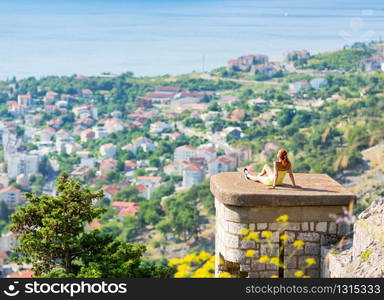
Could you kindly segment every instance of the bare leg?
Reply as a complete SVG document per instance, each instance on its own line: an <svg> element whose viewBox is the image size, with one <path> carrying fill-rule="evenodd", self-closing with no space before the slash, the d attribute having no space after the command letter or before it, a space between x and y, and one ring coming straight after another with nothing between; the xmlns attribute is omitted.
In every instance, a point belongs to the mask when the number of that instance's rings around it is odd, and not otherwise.
<svg viewBox="0 0 384 300"><path fill-rule="evenodd" d="M259 182L260 178L260 176L258 175L251 175L249 174L247 175L249 179L255 181Z"/></svg>
<svg viewBox="0 0 384 300"><path fill-rule="evenodd" d="M263 177L266 177L271 175L272 173L273 175L273 171L271 167L265 164L262 170L258 175L254 175L250 174L248 170L246 169L243 170L244 173L246 178L252 180L256 182L262 182L259 180Z"/></svg>
<svg viewBox="0 0 384 300"><path fill-rule="evenodd" d="M265 176L265 175L269 176L273 174L273 172L272 168L268 165L266 165L268 164L264 165L262 171L257 175L261 176Z"/></svg>

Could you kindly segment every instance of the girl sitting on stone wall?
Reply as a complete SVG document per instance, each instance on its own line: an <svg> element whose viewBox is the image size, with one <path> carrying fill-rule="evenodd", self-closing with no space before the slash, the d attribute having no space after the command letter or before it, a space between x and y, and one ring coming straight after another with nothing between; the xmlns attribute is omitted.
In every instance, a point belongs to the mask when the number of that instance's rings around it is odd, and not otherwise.
<svg viewBox="0 0 384 300"><path fill-rule="evenodd" d="M293 187L300 187L296 185L294 177L292 171L292 167L291 163L288 158L286 149L280 149L277 154L278 160L274 162L274 166L273 170L269 165L264 165L262 171L257 175L251 175L247 169L248 168L244 168L243 172L246 179L252 180L256 182L260 182L268 186L272 186L273 190L277 185L281 185L286 174L288 171Z"/></svg>

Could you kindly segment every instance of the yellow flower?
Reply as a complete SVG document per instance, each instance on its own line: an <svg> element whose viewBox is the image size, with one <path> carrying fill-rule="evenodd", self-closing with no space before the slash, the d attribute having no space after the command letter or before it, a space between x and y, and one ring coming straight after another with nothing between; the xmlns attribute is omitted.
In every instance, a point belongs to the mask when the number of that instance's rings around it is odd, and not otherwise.
<svg viewBox="0 0 384 300"><path fill-rule="evenodd" d="M278 276L277 275L273 275L269 278L278 278Z"/></svg>
<svg viewBox="0 0 384 300"><path fill-rule="evenodd" d="M289 215L285 214L280 216L276 219L277 222L281 222L286 223L288 220L288 216Z"/></svg>
<svg viewBox="0 0 384 300"><path fill-rule="evenodd" d="M210 254L205 251L201 251L199 255L198 254L198 259L203 261L207 260L211 258L211 254Z"/></svg>
<svg viewBox="0 0 384 300"><path fill-rule="evenodd" d="M185 256L183 260L185 264L186 263L195 263L199 262L199 258L196 254L192 253L193 254L189 254Z"/></svg>
<svg viewBox="0 0 384 300"><path fill-rule="evenodd" d="M312 258L307 258L305 261L309 267L310 266L316 264L316 260Z"/></svg>
<svg viewBox="0 0 384 300"><path fill-rule="evenodd" d="M176 272L174 276L174 278L185 278L189 277L187 272Z"/></svg>
<svg viewBox="0 0 384 300"><path fill-rule="evenodd" d="M306 275L304 275L303 278L310 278L310 276Z"/></svg>
<svg viewBox="0 0 384 300"><path fill-rule="evenodd" d="M255 250L247 250L245 253L245 257L250 258L254 256L255 254Z"/></svg>
<svg viewBox="0 0 384 300"><path fill-rule="evenodd" d="M252 232L250 233L249 233L247 237L244 238L244 240L248 240L257 242L258 240L259 242L259 234L256 232Z"/></svg>
<svg viewBox="0 0 384 300"><path fill-rule="evenodd" d="M212 273L210 269L203 267L196 270L191 277L194 278L214 278L214 274L212 269Z"/></svg>
<svg viewBox="0 0 384 300"><path fill-rule="evenodd" d="M269 257L264 255L265 256L262 256L259 258L259 262L262 263L268 263L269 261Z"/></svg>
<svg viewBox="0 0 384 300"><path fill-rule="evenodd" d="M270 263L274 265L279 266L279 258L277 257L271 257L270 262Z"/></svg>
<svg viewBox="0 0 384 300"><path fill-rule="evenodd" d="M303 277L304 276L304 272L302 270L298 270L294 273L295 277Z"/></svg>
<svg viewBox="0 0 384 300"><path fill-rule="evenodd" d="M227 272L222 272L221 274L220 272L219 278L231 278L231 274Z"/></svg>
<svg viewBox="0 0 384 300"><path fill-rule="evenodd" d="M224 259L220 257L219 260L219 265L221 266L225 264L225 263Z"/></svg>
<svg viewBox="0 0 384 300"><path fill-rule="evenodd" d="M280 238L283 242L287 242L290 238L287 234L284 234L280 236Z"/></svg>
<svg viewBox="0 0 384 300"><path fill-rule="evenodd" d="M299 250L303 248L304 244L305 244L304 241L300 240L297 240L293 242L293 246L298 249L299 249Z"/></svg>
<svg viewBox="0 0 384 300"><path fill-rule="evenodd" d="M240 235L241 235L245 236L249 234L250 230L246 228L244 228L240 230Z"/></svg>
<svg viewBox="0 0 384 300"><path fill-rule="evenodd" d="M182 263L182 260L177 258L173 258L172 260L171 258L168 264L170 266L174 266Z"/></svg>
<svg viewBox="0 0 384 300"><path fill-rule="evenodd" d="M177 269L178 272L186 272L192 268L188 265L186 264L182 264L178 266Z"/></svg>
<svg viewBox="0 0 384 300"><path fill-rule="evenodd" d="M270 231L263 231L262 233L262 237L267 238L265 239L270 239L272 236L272 232Z"/></svg>

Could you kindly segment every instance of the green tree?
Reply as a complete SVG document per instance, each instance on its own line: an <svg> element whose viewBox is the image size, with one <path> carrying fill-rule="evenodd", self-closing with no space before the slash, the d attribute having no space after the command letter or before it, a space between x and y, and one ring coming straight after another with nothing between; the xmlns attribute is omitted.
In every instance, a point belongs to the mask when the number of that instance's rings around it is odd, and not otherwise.
<svg viewBox="0 0 384 300"><path fill-rule="evenodd" d="M141 265L141 257L145 251L145 245L133 244L119 241L109 235L102 235L99 230L93 230L85 233L85 225L101 215L106 209L95 207L92 203L102 200L103 191L92 192L88 187L82 188L79 182L62 173L57 181L57 196L46 195L38 196L31 194L26 194L28 204L18 209L11 217L12 221L11 230L19 235L19 246L14 249L18 254L17 261L21 262L32 263L32 268L37 276L54 277L144 277L152 276L167 277L169 269L152 265L145 267Z"/></svg>

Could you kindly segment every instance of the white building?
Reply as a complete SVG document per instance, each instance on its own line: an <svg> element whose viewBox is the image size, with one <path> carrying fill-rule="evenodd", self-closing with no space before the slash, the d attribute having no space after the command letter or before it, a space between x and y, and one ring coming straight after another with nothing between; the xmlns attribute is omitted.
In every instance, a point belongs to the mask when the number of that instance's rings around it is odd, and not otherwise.
<svg viewBox="0 0 384 300"><path fill-rule="evenodd" d="M108 136L109 133L108 133L107 129L103 126L97 126L93 127L93 130L95 134L95 139L100 139L104 137Z"/></svg>
<svg viewBox="0 0 384 300"><path fill-rule="evenodd" d="M157 176L138 176L136 182L136 186L143 186L146 188L145 197L149 199L153 191L159 187L160 187L161 179L161 177Z"/></svg>
<svg viewBox="0 0 384 300"><path fill-rule="evenodd" d="M174 160L175 162L179 161L188 161L190 158L195 157L196 157L197 152L195 147L188 145L183 145L185 146L181 146L175 149L174 156Z"/></svg>
<svg viewBox="0 0 384 300"><path fill-rule="evenodd" d="M76 117L81 119L88 118L92 118L97 121L98 115L97 107L94 105L82 105L80 106L75 106L72 110Z"/></svg>
<svg viewBox="0 0 384 300"><path fill-rule="evenodd" d="M39 168L39 156L35 154L16 153L11 157L13 158L8 159L7 164L8 176L11 178L16 177L17 175L25 173L26 175L37 173Z"/></svg>
<svg viewBox="0 0 384 300"><path fill-rule="evenodd" d="M9 187L2 188L0 191L0 201L2 201L6 203L9 207L14 207L20 204L21 204L22 200L21 199L21 191L18 189L14 187L8 186Z"/></svg>
<svg viewBox="0 0 384 300"><path fill-rule="evenodd" d="M202 146L197 149L196 157L204 158L205 162L206 163L207 163L214 158L216 158L216 150L214 147Z"/></svg>
<svg viewBox="0 0 384 300"><path fill-rule="evenodd" d="M183 172L183 182L182 184L184 188L189 188L203 181L205 177L205 174L203 166L194 164L193 164L186 166Z"/></svg>
<svg viewBox="0 0 384 300"><path fill-rule="evenodd" d="M142 148L144 152L153 151L157 148L156 147L151 139L150 139L146 137L139 137L134 139L133 139L131 143L127 145L122 148L123 150L130 151L135 154L139 148Z"/></svg>
<svg viewBox="0 0 384 300"><path fill-rule="evenodd" d="M107 144L105 144L100 146L100 152L101 156L105 159L106 158L111 158L115 157L116 153L116 146L111 143Z"/></svg>
<svg viewBox="0 0 384 300"><path fill-rule="evenodd" d="M73 138L69 136L61 136L63 137L57 136L56 139L55 148L56 146L56 151L59 153L68 153L67 150L67 145L73 143ZM69 151L69 148L68 149Z"/></svg>
<svg viewBox="0 0 384 300"><path fill-rule="evenodd" d="M171 129L172 129L172 126L166 123L158 121L159 122L152 123L150 126L150 132L154 134L158 134L166 130Z"/></svg>
<svg viewBox="0 0 384 300"><path fill-rule="evenodd" d="M170 175L177 175L182 176L184 168L189 164L188 162L184 161L180 162L172 162L164 167L163 170L165 174Z"/></svg>
<svg viewBox="0 0 384 300"><path fill-rule="evenodd" d="M8 234L2 234L0 237L0 251L11 251L14 247L18 246L18 240L15 234L11 232L6 233Z"/></svg>
<svg viewBox="0 0 384 300"><path fill-rule="evenodd" d="M312 88L316 89L320 89L321 88L327 84L327 80L325 78L321 78L321 77L319 78L315 78L311 80L310 79L310 84Z"/></svg>
<svg viewBox="0 0 384 300"><path fill-rule="evenodd" d="M106 129L108 133L112 133L120 131L124 129L124 125L122 121L116 118L111 118L106 120L104 126Z"/></svg>
<svg viewBox="0 0 384 300"><path fill-rule="evenodd" d="M222 157L215 158L208 162L208 174L211 176L218 173L227 172L231 170L231 163L230 159L224 156L220 156Z"/></svg>
<svg viewBox="0 0 384 300"><path fill-rule="evenodd" d="M28 106L32 104L32 98L30 94L25 94L23 95L18 95L17 100L18 104L20 104Z"/></svg>

